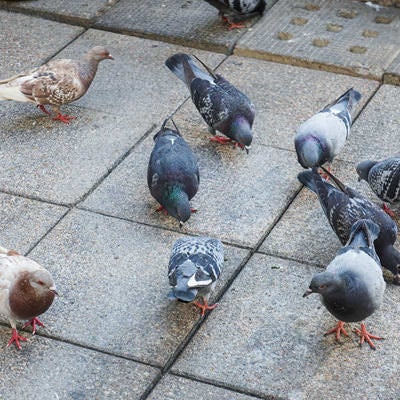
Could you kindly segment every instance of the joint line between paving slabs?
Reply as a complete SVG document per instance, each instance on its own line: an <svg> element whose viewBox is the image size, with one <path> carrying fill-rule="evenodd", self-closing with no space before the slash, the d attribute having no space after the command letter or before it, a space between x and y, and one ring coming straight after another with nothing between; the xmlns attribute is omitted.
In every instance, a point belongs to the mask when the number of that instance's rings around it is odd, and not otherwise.
<svg viewBox="0 0 400 400"><path fill-rule="evenodd" d="M298 195L302 188L302 185L291 197L282 211L262 236L254 247L250 249L248 253L240 264L236 271L232 275L225 285L221 288L220 293L216 298L214 302L218 303L229 289L232 284L252 257L259 249L264 241L280 220ZM181 342L175 351L167 361L162 369L160 379L152 386L150 385L148 389L141 398L141 400L145 400L149 396L163 376L169 372L179 357L186 348L198 331L208 318L212 311L210 311L194 325L186 337Z"/></svg>
<svg viewBox="0 0 400 400"><path fill-rule="evenodd" d="M71 208L73 205L68 203L64 203L46 199L44 199L40 197L28 194L20 194L22 193L15 192L8 190L0 190L0 194L1 193L12 196L21 198L40 202L51 205L58 206L67 207Z"/></svg>

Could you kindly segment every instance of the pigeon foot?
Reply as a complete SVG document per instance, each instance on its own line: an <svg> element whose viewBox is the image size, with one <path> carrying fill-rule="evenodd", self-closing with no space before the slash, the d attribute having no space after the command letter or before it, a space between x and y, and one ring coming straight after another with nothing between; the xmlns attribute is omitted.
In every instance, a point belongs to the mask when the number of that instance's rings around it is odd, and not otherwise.
<svg viewBox="0 0 400 400"><path fill-rule="evenodd" d="M221 144L226 144L232 142L232 139L231 139L227 137L217 135L211 138L210 137L210 141L215 142L217 142Z"/></svg>
<svg viewBox="0 0 400 400"><path fill-rule="evenodd" d="M209 310L211 310L217 307L218 304L209 305L206 299L203 298L203 303L197 302L193 302L193 304L201 309L201 314L202 318L204 316L206 311Z"/></svg>
<svg viewBox="0 0 400 400"><path fill-rule="evenodd" d="M324 180L328 182L330 180L330 176L326 173L321 171L319 172L321 176ZM332 173L333 172L330 165L327 169L329 173Z"/></svg>
<svg viewBox="0 0 400 400"><path fill-rule="evenodd" d="M239 29L247 27L242 23L238 23L232 22L225 16L221 16L222 21L228 24L228 30Z"/></svg>
<svg viewBox="0 0 400 400"><path fill-rule="evenodd" d="M160 212L162 211L164 215L168 215L168 213L166 209L165 210L164 206L160 205L156 210L156 212Z"/></svg>
<svg viewBox="0 0 400 400"><path fill-rule="evenodd" d="M72 119L76 119L76 117L74 116L67 115L63 115L60 113L54 118L53 119L54 121L58 120L60 121L68 124Z"/></svg>
<svg viewBox="0 0 400 400"><path fill-rule="evenodd" d="M384 203L382 206L383 211L391 217L392 219L396 220L396 214Z"/></svg>
<svg viewBox="0 0 400 400"><path fill-rule="evenodd" d="M336 326L331 329L324 334L324 336L335 333L335 337L336 341L339 341L340 339L340 335L343 334L343 335L348 337L349 336L347 332L344 328L344 322L342 321L338 321Z"/></svg>
<svg viewBox="0 0 400 400"><path fill-rule="evenodd" d="M38 108L43 112L48 115L51 115L51 113L46 109L44 105L37 105Z"/></svg>
<svg viewBox="0 0 400 400"><path fill-rule="evenodd" d="M360 348L364 342L365 341L370 345L371 349L375 350L376 348L374 344L371 339L380 340L384 339L383 338L370 334L367 330L364 323L361 324L361 329L357 329L357 328L353 331L361 338L360 341Z"/></svg>
<svg viewBox="0 0 400 400"><path fill-rule="evenodd" d="M12 335L7 345L7 347L14 343L16 347L20 350L22 349L21 345L20 345L19 341L27 341L29 340L25 337L19 335L17 331L17 329L13 328L12 331Z"/></svg>
<svg viewBox="0 0 400 400"><path fill-rule="evenodd" d="M24 324L22 328L23 329L24 329L28 326L32 326L32 334L35 334L36 330L36 325L38 325L42 327L46 327L45 326L36 316L29 321Z"/></svg>

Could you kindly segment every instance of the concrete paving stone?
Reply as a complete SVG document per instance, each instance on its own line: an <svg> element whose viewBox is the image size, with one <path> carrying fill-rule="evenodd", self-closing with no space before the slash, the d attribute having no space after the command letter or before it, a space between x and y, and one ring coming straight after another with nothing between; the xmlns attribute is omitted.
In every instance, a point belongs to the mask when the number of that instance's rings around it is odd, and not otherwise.
<svg viewBox="0 0 400 400"><path fill-rule="evenodd" d="M367 320L367 327L371 332L384 336L386 340L378 343L376 351L372 351L367 344L359 348L358 337L353 333L336 344L334 337L322 335L337 322L321 304L317 295L303 300L302 295L318 269L276 258L255 254L243 269L221 301L221 306L207 320L174 365L171 371L211 382L215 382L260 396L298 400L326 398L328 392L330 399L397 399L400 395L398 380L399 359L395 350L400 344L398 332L398 300L399 288L392 285L387 287L382 307ZM348 328L358 326L351 323Z"/></svg>
<svg viewBox="0 0 400 400"><path fill-rule="evenodd" d="M280 1L264 16L254 28L240 39L235 49L235 54L248 56L323 69L371 77L375 79L381 79L383 73L400 51L400 44L398 39L400 31L400 10L395 8L384 8L378 12L362 3L352 2L345 2L338 0L303 0L298 2L290 4L286 1ZM376 23L376 18L380 19L381 23Z"/></svg>
<svg viewBox="0 0 400 400"><path fill-rule="evenodd" d="M160 375L157 369L134 362L82 348L58 341L48 339L35 335L28 342L24 342L22 351L12 348L4 348L0 353L0 364L2 372L2 377L0 381L0 398L5 399L28 399L32 396L45 400L71 400L94 399L99 400L110 399L138 399L150 384ZM6 343L10 336L12 330L5 328L0 328L0 343Z"/></svg>
<svg viewBox="0 0 400 400"><path fill-rule="evenodd" d="M46 266L52 273L60 295L42 319L50 336L142 361L156 365L164 365L199 319L199 311L195 306L168 300L167 295L170 289L167 274L170 251L175 240L182 235L88 212L76 210L67 215L42 242L33 250L31 257ZM233 247L225 246L225 265L216 289L211 298L212 302L240 264L248 252Z"/></svg>
<svg viewBox="0 0 400 400"><path fill-rule="evenodd" d="M228 53L243 33L245 29L228 30L226 24L222 22L216 9L204 1L182 0L157 0L149 2L144 2L140 0L121 0L97 21L95 26L103 29L116 31L127 34L140 35L147 38L164 40L189 46ZM246 21L246 26L250 26L256 22L257 18ZM271 7L276 1L268 1L267 9Z"/></svg>
<svg viewBox="0 0 400 400"><path fill-rule="evenodd" d="M174 53L181 52L191 52L191 49L179 46L91 29L60 53L58 57L67 58L76 57L96 45L103 45L107 47L115 59L114 61L105 61L101 63L96 77L87 94L74 104L81 106L125 116L132 118L131 129L141 126L146 130L150 127L152 123L162 121L179 106L188 95L187 89L168 69L164 64L165 60ZM215 68L225 57L220 54L215 54L196 50L196 54Z"/></svg>
<svg viewBox="0 0 400 400"><path fill-rule="evenodd" d="M243 151L232 146L225 146L209 142L210 135L193 105L188 102L173 119L198 158L200 171L200 189L190 204L199 211L192 215L183 228L185 232L215 236L230 243L253 247L259 241L266 230L273 224L300 186L296 178L298 168L294 153L261 145L254 145L248 155ZM178 223L174 218L155 212L158 204L152 197L147 185L147 170L148 162L153 145L152 135L142 142L118 168L82 203L82 207L112 215L177 230ZM283 168L281 160L285 160Z"/></svg>
<svg viewBox="0 0 400 400"><path fill-rule="evenodd" d="M362 98L354 110L353 115L357 115L378 87L379 82L320 71L311 71L307 69L247 58L231 56L218 68L218 72L248 95L256 107L256 116L254 124L255 142L287 149L294 151L294 134L300 124L345 92L348 88L353 87L362 93Z"/></svg>
<svg viewBox="0 0 400 400"><path fill-rule="evenodd" d="M384 82L387 83L393 84L400 85L400 53L388 68L384 76Z"/></svg>
<svg viewBox="0 0 400 400"><path fill-rule="evenodd" d="M341 246L340 242L331 228L325 215L315 194L304 188L290 206L284 215L261 246L259 251L283 257L286 257L308 263L313 263L321 265L327 265L333 258ZM356 190L377 204L383 204L374 194L365 181L358 182L358 176L355 170L355 164L344 162L335 162L333 165L333 172L342 182ZM396 246L400 251L400 235L399 233ZM290 240L287 238L290 231Z"/></svg>
<svg viewBox="0 0 400 400"><path fill-rule="evenodd" d="M0 190L33 197L64 204L72 204L79 200L98 180L110 170L116 160L128 151L149 126L136 124L133 116L124 117L72 106L63 107L61 111L78 117L69 124L64 124L57 121L53 121L30 104L9 103L0 109L0 169L2 173L0 177Z"/></svg>
<svg viewBox="0 0 400 400"><path fill-rule="evenodd" d="M4 79L42 64L76 37L83 32L83 28L77 27L33 17L0 10L0 80Z"/></svg>
<svg viewBox="0 0 400 400"><path fill-rule="evenodd" d="M233 391L180 377L168 374L160 381L147 399L150 400L157 400L161 399L166 400L216 400L214 399L223 400L254 400L255 397L233 392Z"/></svg>
<svg viewBox="0 0 400 400"><path fill-rule="evenodd" d="M0 246L10 249L14 249L23 254L27 252L66 212L68 208L49 204L42 203L37 201L0 193L0 202L1 206L0 219Z"/></svg>
<svg viewBox="0 0 400 400"><path fill-rule="evenodd" d="M0 0L0 8L4 8L9 10L29 12L31 14L53 19L56 19L64 22L78 24L86 26L93 23L97 17L110 8L118 0L92 0L88 1L84 0L76 0L67 2L63 0L54 0L50 2L45 0L25 1L8 1Z"/></svg>
<svg viewBox="0 0 400 400"><path fill-rule="evenodd" d="M400 146L399 123L400 87L389 85L383 85L369 103L353 126L349 139L338 158L356 163L365 159L384 159L399 154Z"/></svg>

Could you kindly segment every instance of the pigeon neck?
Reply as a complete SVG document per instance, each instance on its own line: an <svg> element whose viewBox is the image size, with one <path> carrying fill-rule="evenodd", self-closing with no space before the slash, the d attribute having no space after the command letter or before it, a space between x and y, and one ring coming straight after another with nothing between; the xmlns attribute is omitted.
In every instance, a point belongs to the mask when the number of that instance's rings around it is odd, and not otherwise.
<svg viewBox="0 0 400 400"><path fill-rule="evenodd" d="M174 217L180 221L184 222L188 220L191 214L189 200L187 193L179 186L172 186L167 189L163 197L163 204L166 209L170 215Z"/></svg>
<svg viewBox="0 0 400 400"><path fill-rule="evenodd" d="M12 312L18 319L30 319L44 313L50 306L54 299L55 295L51 290L47 290L42 293L40 293L31 286L29 279L29 273L25 272L20 274L10 292L9 301L9 305Z"/></svg>
<svg viewBox="0 0 400 400"><path fill-rule="evenodd" d="M96 60L92 58L87 57L83 63L79 63L78 71L80 79L83 81L84 85L89 86L93 80L98 68L99 61Z"/></svg>

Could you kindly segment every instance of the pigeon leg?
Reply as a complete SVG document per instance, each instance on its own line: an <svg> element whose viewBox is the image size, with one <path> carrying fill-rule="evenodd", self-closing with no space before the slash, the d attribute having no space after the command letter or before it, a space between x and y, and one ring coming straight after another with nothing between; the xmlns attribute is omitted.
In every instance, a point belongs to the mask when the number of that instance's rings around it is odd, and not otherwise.
<svg viewBox="0 0 400 400"><path fill-rule="evenodd" d="M360 341L360 345L361 347L365 340L370 346L374 351L376 348L374 344L371 339L380 340L384 339L383 338L370 334L367 330L364 323L361 323L361 329L355 329L355 333L361 338Z"/></svg>
<svg viewBox="0 0 400 400"><path fill-rule="evenodd" d="M197 209L191 208L190 207L191 213L196 213L197 211Z"/></svg>
<svg viewBox="0 0 400 400"><path fill-rule="evenodd" d="M215 142L217 142L221 144L226 144L232 142L232 139L231 139L227 137L217 135L215 136L210 138L210 141Z"/></svg>
<svg viewBox="0 0 400 400"><path fill-rule="evenodd" d="M168 215L168 213L166 209L165 210L164 206L160 205L156 210L156 212L159 212L163 211L164 215Z"/></svg>
<svg viewBox="0 0 400 400"><path fill-rule="evenodd" d="M327 181L331 180L330 179L329 175L324 172L320 171L320 174L323 179ZM329 165L327 169L330 173L332 173L332 169L330 165Z"/></svg>
<svg viewBox="0 0 400 400"><path fill-rule="evenodd" d="M211 310L217 307L218 304L210 305L209 305L207 301L203 296L203 303L197 302L193 302L193 304L201 309L201 314L202 318L204 316L206 311L209 310Z"/></svg>
<svg viewBox="0 0 400 400"><path fill-rule="evenodd" d="M32 334L35 334L36 330L36 324L42 327L46 326L36 317L34 317L29 321L24 324L22 328L23 329L30 325L32 326Z"/></svg>
<svg viewBox="0 0 400 400"><path fill-rule="evenodd" d="M384 203L382 206L383 211L387 214L393 219L396 219L396 216L394 212Z"/></svg>
<svg viewBox="0 0 400 400"><path fill-rule="evenodd" d="M60 114L62 113L58 113L56 117L52 119L55 121L55 120L59 120L60 121L68 124L70 121L71 120L76 118L75 116L65 115Z"/></svg>
<svg viewBox="0 0 400 400"><path fill-rule="evenodd" d="M19 335L17 330L16 328L12 328L12 335L7 345L7 347L14 343L16 347L20 350L22 349L21 345L20 345L19 341L27 341L29 340L25 337Z"/></svg>
<svg viewBox="0 0 400 400"><path fill-rule="evenodd" d="M341 333L342 334L347 337L349 336L345 329L344 328L344 322L342 321L338 321L336 326L331 329L324 334L324 336L335 333L335 337L336 341L339 341Z"/></svg>
<svg viewBox="0 0 400 400"><path fill-rule="evenodd" d="M231 21L225 16L221 16L222 21L228 24L228 30L239 29L247 27L242 23L236 23Z"/></svg>
<svg viewBox="0 0 400 400"><path fill-rule="evenodd" d="M46 109L44 105L37 105L38 108L46 114L49 115L51 115L51 113Z"/></svg>

